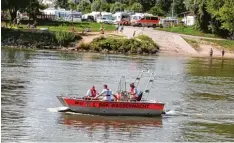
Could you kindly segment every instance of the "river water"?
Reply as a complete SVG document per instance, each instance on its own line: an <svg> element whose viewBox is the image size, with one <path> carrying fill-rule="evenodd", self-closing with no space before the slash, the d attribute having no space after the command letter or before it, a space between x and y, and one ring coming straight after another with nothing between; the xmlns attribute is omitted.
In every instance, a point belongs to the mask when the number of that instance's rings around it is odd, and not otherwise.
<svg viewBox="0 0 234 143"><path fill-rule="evenodd" d="M228 59L193 58L174 56L135 56L111 55L88 53L45 51L28 51L8 49L1 49L1 81L2 85L1 90L1 130L3 142L16 141L51 141L58 142L99 141L110 142L127 141L125 142L140 141L144 142L151 141L226 141L234 141L234 60ZM149 94L144 98L164 102L167 114L160 117L149 118L137 117L110 117L86 115L78 114L69 112L67 113L56 112L62 107L56 96L62 94L68 94L68 96L83 96L91 85L96 85L97 90L101 90L103 84L107 83L113 91L116 90L121 75L126 75L128 83L134 80L138 73L143 69L148 69L156 74L155 82ZM144 89L144 86L148 79L147 74L142 80L139 89Z"/></svg>

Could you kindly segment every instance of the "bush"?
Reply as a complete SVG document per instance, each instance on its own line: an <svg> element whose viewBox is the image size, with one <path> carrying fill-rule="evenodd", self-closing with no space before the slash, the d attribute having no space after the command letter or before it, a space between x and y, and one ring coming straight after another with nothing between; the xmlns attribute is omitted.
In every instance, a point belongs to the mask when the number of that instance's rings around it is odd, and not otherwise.
<svg viewBox="0 0 234 143"><path fill-rule="evenodd" d="M90 50L90 44L84 43L82 42L78 47L77 49L80 50L86 50L86 51Z"/></svg>
<svg viewBox="0 0 234 143"><path fill-rule="evenodd" d="M57 41L60 46L64 46L69 45L69 43L74 41L79 40L82 38L78 36L77 36L70 32L66 32L60 31L59 32L55 32L55 36Z"/></svg>
<svg viewBox="0 0 234 143"><path fill-rule="evenodd" d="M108 37L106 38L102 36L102 37L95 38L90 44L90 47L92 51L94 51L99 52L103 50L114 51L122 53L129 53L136 54L136 53L140 54L145 53L149 54L156 53L159 49L159 48L154 42L152 39L144 35L140 35L135 38L128 39L124 38Z"/></svg>

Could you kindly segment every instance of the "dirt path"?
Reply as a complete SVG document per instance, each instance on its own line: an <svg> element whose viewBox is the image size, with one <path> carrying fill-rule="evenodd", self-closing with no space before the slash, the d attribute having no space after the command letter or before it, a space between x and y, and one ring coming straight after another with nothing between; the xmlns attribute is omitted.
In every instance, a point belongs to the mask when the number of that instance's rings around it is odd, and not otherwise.
<svg viewBox="0 0 234 143"><path fill-rule="evenodd" d="M172 53L191 55L193 55L197 54L197 51L192 48L181 36L177 34L173 34L166 32L162 31L154 30L151 28L144 28L144 30L143 32L143 28L133 27L125 27L124 30L123 35L127 36L129 38L133 36L133 32L136 31L136 35L144 33L142 34L144 34L150 37L160 46L160 50L161 52Z"/></svg>
<svg viewBox="0 0 234 143"><path fill-rule="evenodd" d="M205 57L209 56L209 52L212 47L213 51L213 56L216 57L221 57L221 50L217 49L216 48L209 45L200 45L200 46L199 50L196 50L181 37L184 37L188 39L198 39L196 40L203 39L207 39L224 40L222 39L214 38L210 38L198 36L193 36L181 34L174 33L156 30L154 30L151 28L144 28L134 27L125 27L123 33L123 35L129 38L133 37L134 30L137 33L134 35L143 34L144 34L152 38L160 47L160 52L163 53L169 54L184 55L188 55L198 57ZM234 53L226 52L225 55L225 57L232 58L234 58Z"/></svg>

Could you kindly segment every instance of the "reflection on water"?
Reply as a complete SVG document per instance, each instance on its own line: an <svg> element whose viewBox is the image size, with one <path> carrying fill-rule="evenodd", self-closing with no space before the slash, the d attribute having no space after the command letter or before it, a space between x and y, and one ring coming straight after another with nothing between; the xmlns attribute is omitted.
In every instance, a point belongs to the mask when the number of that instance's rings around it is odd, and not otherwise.
<svg viewBox="0 0 234 143"><path fill-rule="evenodd" d="M81 115L77 114L69 114L64 113L63 115L62 113L59 122L59 124L63 124L67 126L70 126L77 129L81 129L86 132L87 132L90 137L93 137L93 133L94 135L96 131L103 133L103 138L106 139L104 140L109 139L109 135L112 131L113 132L111 136L113 136L116 134L130 135L128 137L129 141L130 140L143 133L141 131L148 128L156 130L162 126L162 118L152 118L132 117L113 117L109 116L105 117L101 116Z"/></svg>
<svg viewBox="0 0 234 143"><path fill-rule="evenodd" d="M230 59L190 58L157 56L137 56L109 55L93 53L60 52L54 51L26 51L11 49L2 49L1 58L2 62L1 67L2 94L1 98L2 102L2 141L39 141L52 142L62 141L66 142L77 141L102 141L109 142L124 141L128 142L133 141L225 141L233 141L234 135L233 127L234 125L234 88L234 61ZM116 90L120 76L127 75L127 83L131 83L142 69L148 69L154 72L156 76L153 87L149 94L145 98L157 100L166 103L166 110L174 110L173 114L159 118L117 117L111 117L71 114L56 112L48 112L47 108L55 108L61 106L56 96L62 93L73 95L83 96L92 84L96 85L97 90L101 91L103 83L107 83L112 90ZM139 90L143 90L148 80L148 75L141 79Z"/></svg>

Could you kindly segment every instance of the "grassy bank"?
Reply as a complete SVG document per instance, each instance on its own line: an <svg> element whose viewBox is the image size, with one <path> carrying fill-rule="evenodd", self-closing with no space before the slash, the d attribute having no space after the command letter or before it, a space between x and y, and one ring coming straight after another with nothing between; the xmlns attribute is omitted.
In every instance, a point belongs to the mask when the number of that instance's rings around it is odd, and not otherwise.
<svg viewBox="0 0 234 143"><path fill-rule="evenodd" d="M215 38L213 37L217 37L213 34L205 33L200 32L200 31L195 29L194 27L189 27L180 26L176 27L162 28L160 28L159 27L155 29L158 30L170 32L182 34L197 36L210 37Z"/></svg>
<svg viewBox="0 0 234 143"><path fill-rule="evenodd" d="M216 40L206 39L202 39L202 40L210 42L217 46L219 46L225 49L232 51L234 51L234 40Z"/></svg>
<svg viewBox="0 0 234 143"><path fill-rule="evenodd" d="M185 38L183 38L187 43L191 45L194 49L198 50L199 48L199 44L197 40L193 40Z"/></svg>
<svg viewBox="0 0 234 143"><path fill-rule="evenodd" d="M216 40L206 39L196 40L185 38L183 39L188 43L195 49L199 51L200 45L202 44L209 45L213 47L221 50L224 49L228 51L230 51L234 52L234 41L232 40Z"/></svg>
<svg viewBox="0 0 234 143"><path fill-rule="evenodd" d="M99 31L101 25L102 25L105 31L112 31L116 28L115 27L114 25L104 24L97 23L93 22L69 22L51 21L38 21L37 28L37 29L44 28L48 28L50 32L51 31L60 31L71 32L74 27L74 29L76 32L80 32L85 28L89 28L92 32L96 32ZM31 21L22 21L20 27L23 27L23 29L27 29L26 26L29 22L31 26L34 23ZM6 23L7 22L2 22L2 25L5 25ZM12 27L16 29L17 29L16 25L15 27ZM8 23L8 28L10 27Z"/></svg>
<svg viewBox="0 0 234 143"><path fill-rule="evenodd" d="M67 47L74 46L81 38L81 36L73 34L74 33L68 32L58 31L54 32L35 30L27 30L21 29L19 30L15 29L1 28L2 35L1 40L2 46L7 46L21 48L31 48L50 49L54 48Z"/></svg>
<svg viewBox="0 0 234 143"><path fill-rule="evenodd" d="M140 35L136 37L129 39L126 38L113 36L105 37L102 36L94 39L91 43L87 44L80 44L80 46L78 48L79 52L81 50L97 52L123 53L132 54L154 54L158 52L159 48L157 44L150 38L144 35Z"/></svg>

